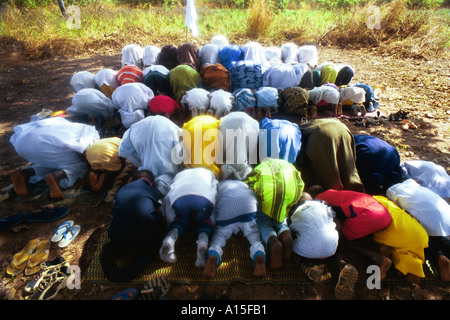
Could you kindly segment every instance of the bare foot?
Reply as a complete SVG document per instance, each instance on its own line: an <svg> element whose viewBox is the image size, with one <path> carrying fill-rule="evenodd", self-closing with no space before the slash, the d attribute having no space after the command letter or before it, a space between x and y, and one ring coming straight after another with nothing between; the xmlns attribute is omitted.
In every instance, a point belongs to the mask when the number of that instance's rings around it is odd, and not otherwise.
<svg viewBox="0 0 450 320"><path fill-rule="evenodd" d="M20 171L16 171L11 174L11 178L14 188L15 193L20 196L28 195L29 191L27 185L27 181L23 173L19 170Z"/></svg>
<svg viewBox="0 0 450 320"><path fill-rule="evenodd" d="M216 275L217 267L217 256L213 254L214 255L209 256L208 260L207 261L205 269L203 273L204 276L207 277L211 278L215 276Z"/></svg>
<svg viewBox="0 0 450 320"><path fill-rule="evenodd" d="M283 246L283 258L285 261L289 261L291 257L292 253L293 243L293 239L290 231L286 230L279 235L279 239L281 242Z"/></svg>
<svg viewBox="0 0 450 320"><path fill-rule="evenodd" d="M447 282L450 281L450 260L446 257L442 255L440 255L438 261L438 270L440 275L440 279Z"/></svg>
<svg viewBox="0 0 450 320"><path fill-rule="evenodd" d="M281 268L282 264L283 252L283 247L282 243L275 237L273 236L268 240L269 248L270 268L275 269Z"/></svg>
<svg viewBox="0 0 450 320"><path fill-rule="evenodd" d="M392 264L392 261L388 258L387 257L383 257L382 261L380 265L380 280L382 281L386 279L387 272L390 268Z"/></svg>
<svg viewBox="0 0 450 320"><path fill-rule="evenodd" d="M61 191L58 184L53 175L53 174L50 173L45 176L45 180L48 185L50 189L50 198L65 198L64 194Z"/></svg>
<svg viewBox="0 0 450 320"><path fill-rule="evenodd" d="M105 179L105 175L106 174L102 173L98 175L95 173L91 171L89 174L89 176L91 187L94 192L99 192L103 186Z"/></svg>
<svg viewBox="0 0 450 320"><path fill-rule="evenodd" d="M260 255L256 257L255 264L255 268L253 274L255 276L265 276L266 274L266 268L264 256Z"/></svg>

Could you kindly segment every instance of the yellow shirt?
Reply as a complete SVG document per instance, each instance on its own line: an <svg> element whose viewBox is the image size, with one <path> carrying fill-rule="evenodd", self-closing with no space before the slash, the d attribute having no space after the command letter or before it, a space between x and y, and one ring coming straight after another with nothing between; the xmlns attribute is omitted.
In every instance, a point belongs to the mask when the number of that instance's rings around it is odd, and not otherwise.
<svg viewBox="0 0 450 320"><path fill-rule="evenodd" d="M222 162L222 154L220 134L219 128L220 120L208 115L202 115L193 118L182 126L183 146L186 153L184 157L184 165L189 168L202 167L211 170L218 178L220 174L220 170L217 164Z"/></svg>
<svg viewBox="0 0 450 320"><path fill-rule="evenodd" d="M391 247L391 259L395 268L405 275L409 273L421 277L425 277L423 269L423 265L425 261L424 249L428 246L428 234L419 222L396 204L387 198L382 196L374 196L375 199L388 209L392 217L392 222L388 227L373 234L373 239L377 242Z"/></svg>

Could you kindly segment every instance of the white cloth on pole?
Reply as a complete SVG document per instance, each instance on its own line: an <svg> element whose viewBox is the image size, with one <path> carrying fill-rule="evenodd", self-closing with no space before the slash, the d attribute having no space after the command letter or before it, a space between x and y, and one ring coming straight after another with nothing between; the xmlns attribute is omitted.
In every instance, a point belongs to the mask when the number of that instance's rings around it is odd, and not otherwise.
<svg viewBox="0 0 450 320"><path fill-rule="evenodd" d="M187 0L186 7L186 16L185 20L186 26L190 28L192 33L194 37L198 37L197 21L196 23L197 17L196 9L195 7L194 0Z"/></svg>

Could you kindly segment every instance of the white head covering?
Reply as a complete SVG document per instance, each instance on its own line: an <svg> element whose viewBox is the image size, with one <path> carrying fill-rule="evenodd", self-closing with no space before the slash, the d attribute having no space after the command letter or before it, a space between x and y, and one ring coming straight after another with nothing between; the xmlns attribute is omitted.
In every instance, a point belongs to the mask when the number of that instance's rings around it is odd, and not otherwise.
<svg viewBox="0 0 450 320"><path fill-rule="evenodd" d="M320 259L332 256L336 251L338 245L339 237L333 218L334 214L333 210L322 201L313 200L311 201L306 201L296 209L291 218L290 230L296 234L293 246L293 251L297 254L303 257L313 259Z"/></svg>
<svg viewBox="0 0 450 320"><path fill-rule="evenodd" d="M99 71L98 71L96 75L95 76L95 81L98 87L100 87L100 88L105 84L111 87L116 88L120 85L117 80L116 76L118 72L112 69L103 69Z"/></svg>
<svg viewBox="0 0 450 320"><path fill-rule="evenodd" d="M316 47L312 45L306 45L298 48L298 62L308 64L312 67L316 66L318 62L318 55Z"/></svg>
<svg viewBox="0 0 450 320"><path fill-rule="evenodd" d="M127 64L136 66L142 69L142 62L144 50L145 49L140 46L135 44L130 44L123 47L121 54L122 52L122 67L126 65Z"/></svg>
<svg viewBox="0 0 450 320"><path fill-rule="evenodd" d="M364 89L360 87L350 86L352 87L344 87L340 89L340 101L341 103L347 100L351 100L354 103L364 103L365 101L365 95L366 93Z"/></svg>
<svg viewBox="0 0 450 320"><path fill-rule="evenodd" d="M96 83L94 74L88 71L80 71L73 75L70 82L71 85L74 89L77 92L85 88L95 88Z"/></svg>
<svg viewBox="0 0 450 320"><path fill-rule="evenodd" d="M220 47L216 44L206 44L200 49L199 54L200 62L202 67L213 64L219 63L219 55Z"/></svg>
<svg viewBox="0 0 450 320"><path fill-rule="evenodd" d="M157 63L159 54L160 54L161 49L156 46L152 45L151 45L144 47L143 56L143 63L144 67L147 66L153 65Z"/></svg>
<svg viewBox="0 0 450 320"><path fill-rule="evenodd" d="M210 42L212 43L210 44L215 44L219 46L220 50L221 49L224 47L229 45L229 43L226 37L222 35L217 35L213 37Z"/></svg>
<svg viewBox="0 0 450 320"><path fill-rule="evenodd" d="M300 62L298 60L297 54L298 56L298 47L296 44L292 43L286 43L281 46L282 54L282 59L284 63L296 63Z"/></svg>
<svg viewBox="0 0 450 320"><path fill-rule="evenodd" d="M189 90L188 90L182 98L181 100L181 104L187 105L190 110L196 109L206 111L209 107L210 100L209 97L209 91L206 90L202 88L194 88Z"/></svg>

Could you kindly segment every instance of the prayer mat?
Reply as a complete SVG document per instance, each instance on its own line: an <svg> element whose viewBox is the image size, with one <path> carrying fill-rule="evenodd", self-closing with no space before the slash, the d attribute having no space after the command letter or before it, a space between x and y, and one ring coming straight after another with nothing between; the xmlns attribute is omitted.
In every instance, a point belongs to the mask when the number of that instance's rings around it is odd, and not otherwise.
<svg viewBox="0 0 450 320"><path fill-rule="evenodd" d="M131 281L132 284L139 283L144 283L159 276L163 276L169 281L173 283L198 284L228 284L235 281L254 284L275 283L309 283L313 284L300 269L297 263L292 261L284 264L281 268L276 270L268 269L266 277L253 277L253 262L249 254L249 244L247 239L240 233L233 235L228 241L223 250L222 262L217 269L216 277L206 279L203 275L203 268L195 267L196 253L196 232L187 230L176 242L175 252L177 256L177 262L173 263L164 262L158 259L148 264L143 272L136 278ZM107 232L102 235L96 254L87 271L83 274L82 281L90 283L110 283L104 275L100 262L100 255L103 245L109 242ZM370 263L343 248L341 253L345 261L353 265L359 271L358 282L366 282L368 277L374 273L366 273ZM437 269L427 262L424 266L425 277L422 281L446 284L440 281ZM390 268L385 282L406 282L403 277L399 277L394 267ZM338 278L339 272L338 264L334 263L326 263L324 274L330 272L334 280ZM118 266L123 265L124 261L117 261Z"/></svg>

